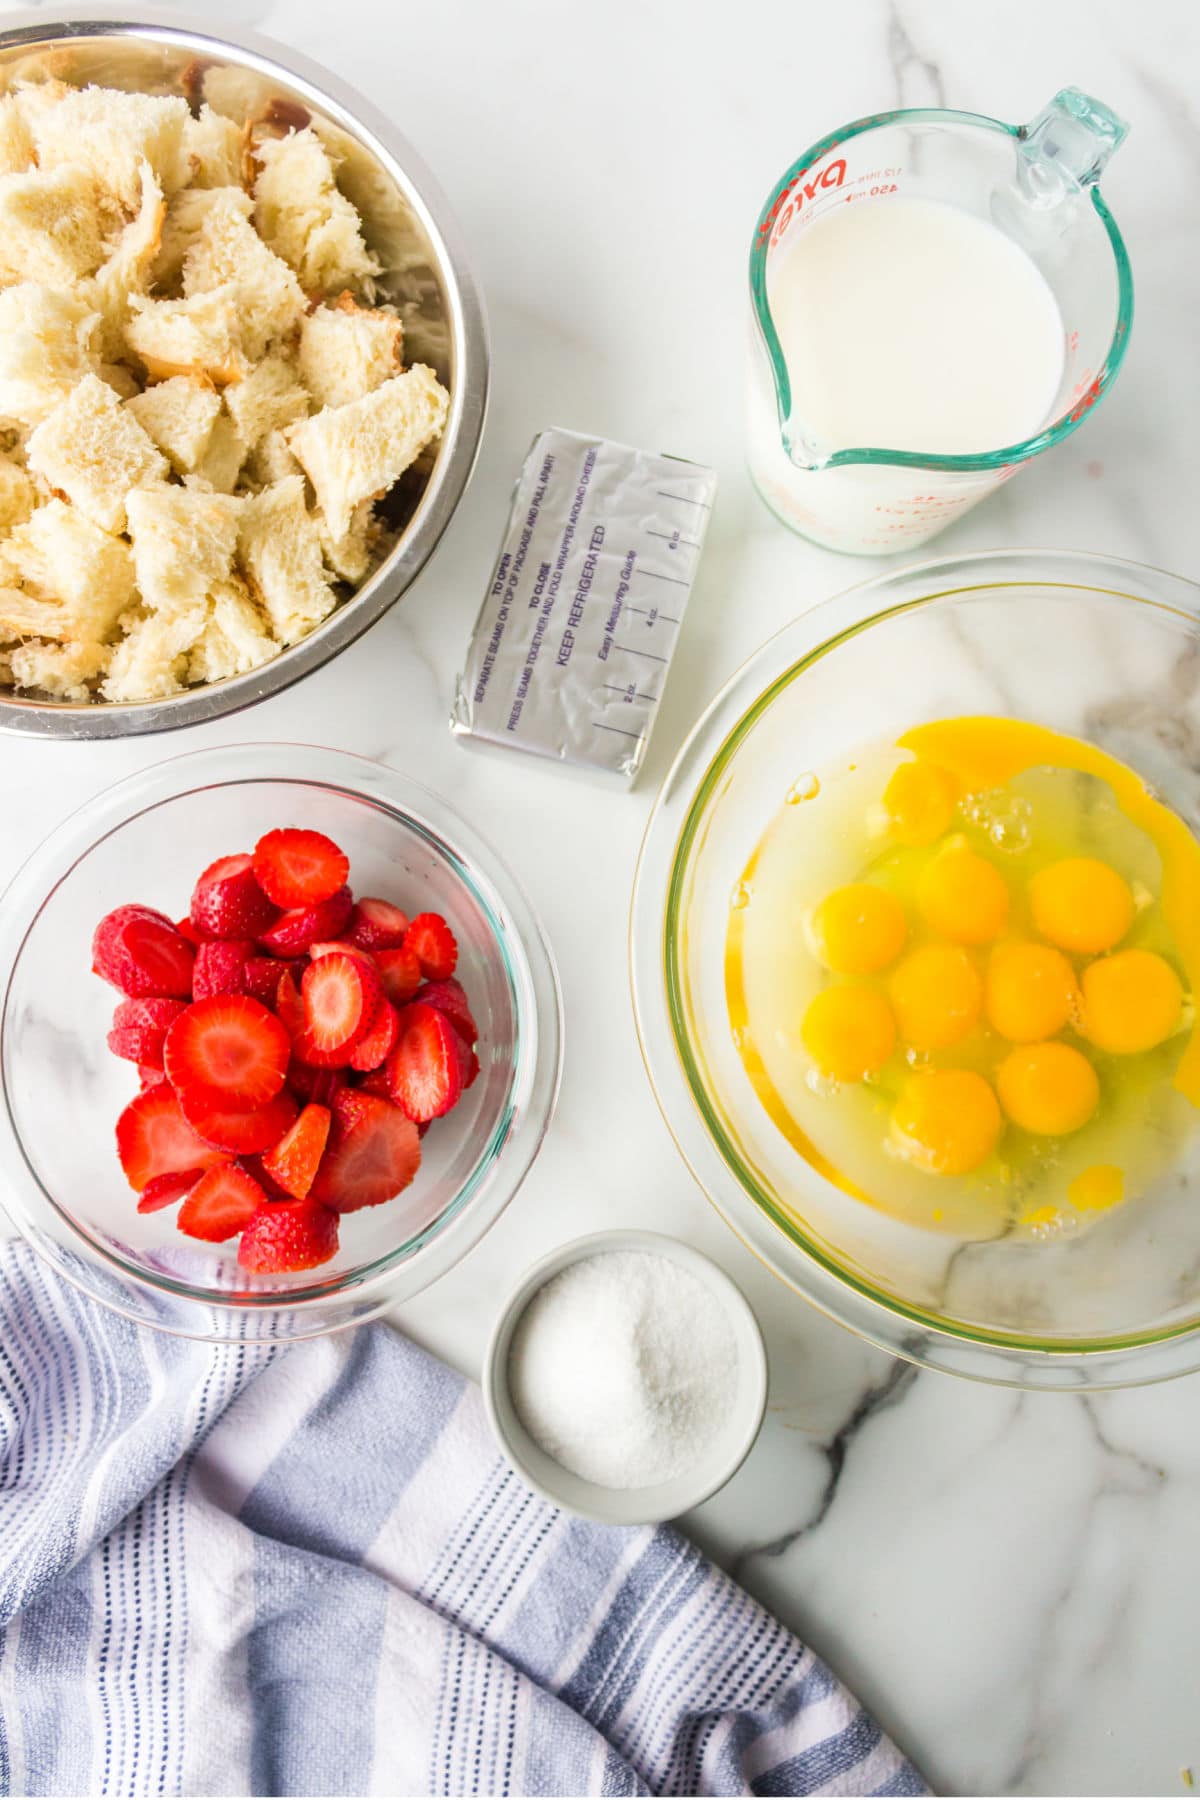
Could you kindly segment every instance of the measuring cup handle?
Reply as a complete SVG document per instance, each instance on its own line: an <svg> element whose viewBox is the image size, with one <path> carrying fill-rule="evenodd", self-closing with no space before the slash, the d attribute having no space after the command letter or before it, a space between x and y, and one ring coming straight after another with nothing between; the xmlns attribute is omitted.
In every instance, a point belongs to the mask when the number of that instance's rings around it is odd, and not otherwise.
<svg viewBox="0 0 1200 1800"><path fill-rule="evenodd" d="M1020 171L1027 198L1035 204L1053 205L1082 186L1093 185L1127 134L1129 127L1112 109L1076 88L1062 89L1036 117L1020 129Z"/></svg>

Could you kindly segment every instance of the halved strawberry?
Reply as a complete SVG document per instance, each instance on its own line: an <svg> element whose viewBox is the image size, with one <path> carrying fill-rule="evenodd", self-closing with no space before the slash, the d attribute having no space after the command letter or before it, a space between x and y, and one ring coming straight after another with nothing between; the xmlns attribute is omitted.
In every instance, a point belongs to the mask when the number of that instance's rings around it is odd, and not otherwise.
<svg viewBox="0 0 1200 1800"><path fill-rule="evenodd" d="M308 1194L325 1149L333 1116L325 1105L311 1103L306 1105L293 1126L261 1160L266 1173L293 1198L302 1199Z"/></svg>
<svg viewBox="0 0 1200 1800"><path fill-rule="evenodd" d="M313 1046L324 1056L345 1051L344 1061L349 1061L349 1050L370 1028L383 1000L379 977L361 956L336 953L318 959L310 964L303 977L301 987L306 1023L306 1043Z"/></svg>
<svg viewBox="0 0 1200 1800"><path fill-rule="evenodd" d="M224 1101L201 1089L185 1089L179 1097L185 1118L204 1142L224 1151L241 1155L265 1152L274 1146L293 1125L299 1109L290 1092L285 1088L270 1101L261 1107L245 1108Z"/></svg>
<svg viewBox="0 0 1200 1800"><path fill-rule="evenodd" d="M283 960L267 955L251 955L247 960L245 974L245 991L272 1009L276 1004L280 978L285 970L290 971L296 983L300 979L305 965L302 959Z"/></svg>
<svg viewBox="0 0 1200 1800"><path fill-rule="evenodd" d="M255 877L252 857L248 853L222 857L204 870L196 884L191 901L190 918L194 929L202 938L218 940L257 938L274 923L279 909L263 891Z"/></svg>
<svg viewBox="0 0 1200 1800"><path fill-rule="evenodd" d="M398 1016L395 1008L386 999L382 999L369 1030L360 1037L349 1052L349 1067L357 1071L366 1072L377 1068L383 1064L395 1046L398 1034Z"/></svg>
<svg viewBox="0 0 1200 1800"><path fill-rule="evenodd" d="M200 1089L219 1104L246 1109L261 1106L278 1094L283 1085L291 1049L288 1031L261 1002L241 994L214 996L194 1003L181 1014L167 1033L163 1062L170 1082L177 1091Z"/></svg>
<svg viewBox="0 0 1200 1800"><path fill-rule="evenodd" d="M414 1002L402 1010L399 1017L399 1040L387 1063L391 1097L406 1115L419 1123L448 1113L462 1093L467 1071L465 1044L445 1015L433 1006Z"/></svg>
<svg viewBox="0 0 1200 1800"><path fill-rule="evenodd" d="M184 1171L167 1173L151 1178L142 1191L137 1202L137 1211L144 1214L163 1209L181 1199L200 1181L203 1171L198 1168Z"/></svg>
<svg viewBox="0 0 1200 1800"><path fill-rule="evenodd" d="M371 952L401 947L410 924L409 916L386 900L368 897L357 901L350 919L349 934L354 943L363 949Z"/></svg>
<svg viewBox="0 0 1200 1800"><path fill-rule="evenodd" d="M420 1164L420 1147L416 1126L392 1102L360 1090L342 1089L335 1100L336 1125L309 1194L341 1213L387 1202L410 1184Z"/></svg>
<svg viewBox="0 0 1200 1800"><path fill-rule="evenodd" d="M414 952L405 946L394 949L385 950L374 953L375 964L387 999L396 1006L402 1006L412 999L421 983L421 970L419 962Z"/></svg>
<svg viewBox="0 0 1200 1800"><path fill-rule="evenodd" d="M201 935L194 927L189 916L175 921L175 929L190 943L195 947L206 940Z"/></svg>
<svg viewBox="0 0 1200 1800"><path fill-rule="evenodd" d="M204 1170L224 1160L223 1152L204 1142L190 1125L175 1094L165 1082L137 1095L121 1113L116 1128L118 1156L131 1187L140 1192L156 1176L188 1170Z"/></svg>
<svg viewBox="0 0 1200 1800"><path fill-rule="evenodd" d="M290 967L285 966L277 982L275 1008L276 1014L293 1042L304 1035L306 1023L299 982L301 977L293 973Z"/></svg>
<svg viewBox="0 0 1200 1800"><path fill-rule="evenodd" d="M330 898L347 882L350 862L336 844L322 833L310 829L282 828L268 833L256 844L253 861L254 873L261 888L278 906L286 908L313 907Z"/></svg>
<svg viewBox="0 0 1200 1800"><path fill-rule="evenodd" d="M247 972L248 963L257 948L253 940L214 940L202 943L197 951L193 974L193 999L198 1000L221 994L250 993Z"/></svg>
<svg viewBox="0 0 1200 1800"><path fill-rule="evenodd" d="M185 1008L181 1000L156 997L140 999L126 999L119 1004L114 1012L113 1026L107 1037L108 1046L115 1056L161 1070L163 1061L163 1046L167 1029Z"/></svg>
<svg viewBox="0 0 1200 1800"><path fill-rule="evenodd" d="M344 1067L320 1067L306 1063L294 1057L288 1068L287 1083L292 1092L302 1100L315 1102L328 1106L334 1096L345 1083Z"/></svg>
<svg viewBox="0 0 1200 1800"><path fill-rule="evenodd" d="M187 1235L210 1242L225 1241L241 1232L259 1208L268 1203L264 1190L247 1171L233 1162L208 1171L185 1198L176 1220L179 1229Z"/></svg>
<svg viewBox="0 0 1200 1800"><path fill-rule="evenodd" d="M322 957L333 954L346 954L357 958L367 963L370 967L375 968L375 960L373 955L348 939L343 938L316 942L309 946L308 956L312 960L317 960Z"/></svg>
<svg viewBox="0 0 1200 1800"><path fill-rule="evenodd" d="M430 982L421 987L414 997L417 1001L434 1006L449 1019L466 1043L473 1046L477 1042L479 1033L464 990L458 980L451 978L440 981Z"/></svg>
<svg viewBox="0 0 1200 1800"><path fill-rule="evenodd" d="M330 1260L338 1250L338 1215L328 1208L306 1200L269 1203L258 1210L244 1228L238 1252L238 1261L241 1267L252 1273L279 1273L296 1272L319 1266Z"/></svg>
<svg viewBox="0 0 1200 1800"><path fill-rule="evenodd" d="M137 905L116 908L102 919L95 932L92 945L93 971L131 998L158 996L190 998L194 950L165 915Z"/></svg>
<svg viewBox="0 0 1200 1800"><path fill-rule="evenodd" d="M161 1067L139 1064L138 1071L140 1087L143 1091L167 1082L165 1072Z"/></svg>
<svg viewBox="0 0 1200 1800"><path fill-rule="evenodd" d="M285 911L269 929L260 934L259 941L264 948L281 957L297 956L307 952L313 943L337 938L345 928L353 906L352 894L348 887L343 887L329 898L314 906Z"/></svg>
<svg viewBox="0 0 1200 1800"><path fill-rule="evenodd" d="M423 977L428 980L444 980L453 975L457 963L458 949L456 940L444 918L433 912L424 912L414 918L405 937L404 944L417 957Z"/></svg>

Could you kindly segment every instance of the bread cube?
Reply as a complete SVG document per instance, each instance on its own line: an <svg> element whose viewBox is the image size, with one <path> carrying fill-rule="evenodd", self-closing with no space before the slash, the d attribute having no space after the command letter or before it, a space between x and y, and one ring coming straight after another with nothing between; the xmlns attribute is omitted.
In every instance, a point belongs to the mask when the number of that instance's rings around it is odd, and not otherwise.
<svg viewBox="0 0 1200 1800"><path fill-rule="evenodd" d="M125 529L125 497L132 488L166 477L169 465L132 413L127 410L113 390L96 375L86 375L32 433L26 449L30 468L63 494L102 529L113 533Z"/></svg>
<svg viewBox="0 0 1200 1800"><path fill-rule="evenodd" d="M205 102L201 107L199 115L188 119L184 132L184 147L192 166L191 190L217 189L241 184L245 130L233 119L224 117Z"/></svg>
<svg viewBox="0 0 1200 1800"><path fill-rule="evenodd" d="M39 690L52 698L66 701L83 702L93 698L93 684L105 671L114 652L103 644L83 642L52 644L32 642L13 648L8 657L14 683L18 688Z"/></svg>
<svg viewBox="0 0 1200 1800"><path fill-rule="evenodd" d="M323 515L318 512L315 519L326 565L340 580L354 584L361 583L369 570L380 531L371 501L363 501L354 511L349 529L341 538L334 538L330 533Z"/></svg>
<svg viewBox="0 0 1200 1800"><path fill-rule="evenodd" d="M100 361L97 348L99 316L84 297L35 283L22 283L0 290L0 416L32 427L44 419L89 372L95 373Z"/></svg>
<svg viewBox="0 0 1200 1800"><path fill-rule="evenodd" d="M211 682L250 672L278 654L280 646L271 634L267 620L244 582L236 578L218 585L211 598L209 615L204 630L189 654L188 679L194 682Z"/></svg>
<svg viewBox="0 0 1200 1800"><path fill-rule="evenodd" d="M186 188L177 192L168 205L160 249L154 262L154 284L159 289L174 289L181 280L185 258L198 240L206 217L211 210L237 211L248 221L253 209L253 200L240 186L204 188Z"/></svg>
<svg viewBox="0 0 1200 1800"><path fill-rule="evenodd" d="M121 231L106 260L84 288L85 295L100 317L98 336L100 354L110 363L118 363L128 352L125 333L129 321L131 296L145 293L151 281L154 263L161 244L167 203L148 163L141 165L141 201L136 216Z"/></svg>
<svg viewBox="0 0 1200 1800"><path fill-rule="evenodd" d="M137 211L141 196L141 164L148 163L166 197L185 185L191 171L185 146L185 131L190 115L186 100L177 96L156 96L93 86L70 90L29 119L40 167L47 170L79 162L82 154L99 187L123 213L130 215Z"/></svg>
<svg viewBox="0 0 1200 1800"><path fill-rule="evenodd" d="M295 365L280 354L266 358L248 373L244 379L226 390L226 406L246 445L257 446L271 433L287 427L307 417L309 412L308 392L299 381Z"/></svg>
<svg viewBox="0 0 1200 1800"><path fill-rule="evenodd" d="M334 609L335 597L323 567L319 534L307 511L303 478L295 474L245 499L242 512L238 558L270 621L275 637L286 646L301 640Z"/></svg>
<svg viewBox="0 0 1200 1800"><path fill-rule="evenodd" d="M0 274L4 279L45 282L48 286L69 287L78 279L94 272L105 257L105 243L95 185L87 169L71 163L48 171L39 169L0 175Z"/></svg>
<svg viewBox="0 0 1200 1800"><path fill-rule="evenodd" d="M231 496L165 484L132 491L128 497L127 510L138 587L146 607L165 616L202 609L196 637L204 625L204 602L218 584L229 579L238 542L240 513L246 502Z"/></svg>
<svg viewBox="0 0 1200 1800"><path fill-rule="evenodd" d="M135 394L126 402L126 406L180 475L196 471L208 450L214 427L222 409L221 397L204 376L172 376Z"/></svg>
<svg viewBox="0 0 1200 1800"><path fill-rule="evenodd" d="M104 643L116 631L120 618L137 602L133 557L128 544L92 523L80 510L55 497L16 526L1 546L5 576L17 579L31 599L57 610L38 612L36 627L27 621L25 628L42 636ZM10 628L16 628L16 618L9 614Z"/></svg>
<svg viewBox="0 0 1200 1800"><path fill-rule="evenodd" d="M260 169L254 186L255 222L263 239L296 273L305 292L320 295L362 285L380 272L380 265L365 246L358 212L336 186L334 162L312 126L277 139L266 138L255 146Z"/></svg>
<svg viewBox="0 0 1200 1800"><path fill-rule="evenodd" d="M177 374L205 375L220 386L240 380L250 368L244 351L236 287L232 283L180 300L154 300L134 295L131 300L132 315L125 331L126 342L144 364L153 381Z"/></svg>
<svg viewBox="0 0 1200 1800"><path fill-rule="evenodd" d="M188 297L208 293L232 283L235 288L244 346L252 362L261 359L270 343L288 334L298 323L307 302L293 271L266 246L238 206L221 200L205 209L195 241L187 252L183 267L183 290ZM228 190L217 190L222 197Z"/></svg>
<svg viewBox="0 0 1200 1800"><path fill-rule="evenodd" d="M185 478L188 484L206 488L215 493L233 494L246 457L246 447L233 421L226 413L222 413L215 422L207 449L197 469Z"/></svg>
<svg viewBox="0 0 1200 1800"><path fill-rule="evenodd" d="M0 531L9 531L14 526L29 518L37 502L37 489L26 468L11 457L0 455Z"/></svg>
<svg viewBox="0 0 1200 1800"><path fill-rule="evenodd" d="M0 97L0 173L21 173L30 168L34 159L33 137L14 93L8 93Z"/></svg>
<svg viewBox="0 0 1200 1800"><path fill-rule="evenodd" d="M336 540L349 532L355 506L388 490L425 447L441 435L448 415L449 395L426 365L415 365L356 401L324 410L287 431L287 444L310 478L331 536Z"/></svg>
<svg viewBox="0 0 1200 1800"><path fill-rule="evenodd" d="M244 467L246 478L258 489L269 487L290 477L298 477L305 482L304 472L288 447L284 430L278 429L268 432L248 454Z"/></svg>
<svg viewBox="0 0 1200 1800"><path fill-rule="evenodd" d="M390 311L359 307L349 293L343 293L333 305L319 307L303 319L298 358L300 374L317 407L339 406L364 396L401 370L402 324Z"/></svg>
<svg viewBox="0 0 1200 1800"><path fill-rule="evenodd" d="M204 602L166 616L155 613L136 622L111 653L107 676L100 689L105 699L115 703L163 699L183 689L187 674L187 654L204 630L208 617Z"/></svg>

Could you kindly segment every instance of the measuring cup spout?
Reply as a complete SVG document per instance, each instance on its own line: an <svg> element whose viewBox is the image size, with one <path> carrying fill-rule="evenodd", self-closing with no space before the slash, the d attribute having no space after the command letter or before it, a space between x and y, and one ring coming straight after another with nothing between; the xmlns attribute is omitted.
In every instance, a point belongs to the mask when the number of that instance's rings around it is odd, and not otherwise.
<svg viewBox="0 0 1200 1800"><path fill-rule="evenodd" d="M1127 123L1103 103L1073 87L1062 89L1034 119L1019 129L1019 177L1026 201L1041 207L1052 206L1083 188L1096 183L1114 151L1118 149L1129 129Z"/></svg>

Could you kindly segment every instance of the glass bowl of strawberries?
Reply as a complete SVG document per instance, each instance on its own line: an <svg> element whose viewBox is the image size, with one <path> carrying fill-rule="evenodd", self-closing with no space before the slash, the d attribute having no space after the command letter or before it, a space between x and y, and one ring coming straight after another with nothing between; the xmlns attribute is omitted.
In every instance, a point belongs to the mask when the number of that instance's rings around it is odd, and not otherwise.
<svg viewBox="0 0 1200 1800"><path fill-rule="evenodd" d="M18 874L0 908L2 1199L27 1237L68 1279L139 1323L217 1342L303 1338L359 1322L426 1287L471 1249L512 1197L536 1155L554 1108L560 1068L561 1006L553 961L535 915L503 863L442 801L384 764L311 745L239 745L175 758L119 784L62 824Z"/></svg>

